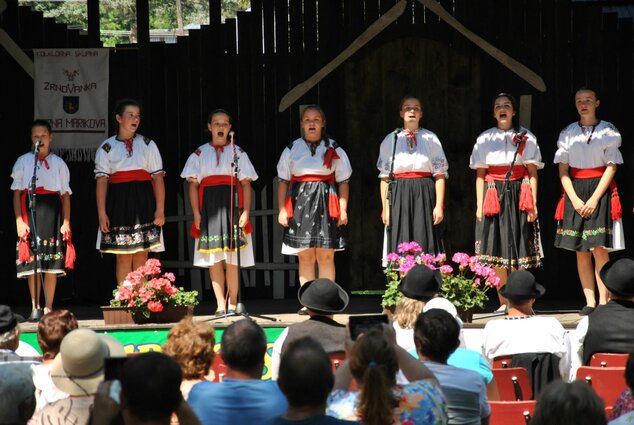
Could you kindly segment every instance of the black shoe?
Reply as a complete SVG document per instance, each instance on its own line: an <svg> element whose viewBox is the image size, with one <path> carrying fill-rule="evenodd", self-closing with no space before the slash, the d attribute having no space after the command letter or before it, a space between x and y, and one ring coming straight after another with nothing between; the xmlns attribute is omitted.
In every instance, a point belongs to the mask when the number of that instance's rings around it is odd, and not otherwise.
<svg viewBox="0 0 634 425"><path fill-rule="evenodd" d="M586 305L579 311L579 315L584 316L586 316L592 313L595 309L595 307L593 307Z"/></svg>
<svg viewBox="0 0 634 425"><path fill-rule="evenodd" d="M306 307L302 307L297 313L299 315L308 315L308 312Z"/></svg>
<svg viewBox="0 0 634 425"><path fill-rule="evenodd" d="M30 315L27 320L30 322L38 322L43 315L44 314L42 309L36 308L38 309L33 309Z"/></svg>

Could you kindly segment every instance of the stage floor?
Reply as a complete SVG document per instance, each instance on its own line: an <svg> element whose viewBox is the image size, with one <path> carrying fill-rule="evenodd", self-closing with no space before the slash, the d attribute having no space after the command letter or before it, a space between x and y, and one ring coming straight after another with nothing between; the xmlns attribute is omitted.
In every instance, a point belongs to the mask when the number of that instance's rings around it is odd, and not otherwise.
<svg viewBox="0 0 634 425"><path fill-rule="evenodd" d="M307 316L298 315L297 310L301 307L297 301L292 299L280 300L245 300L245 306L249 315L264 328L283 328L295 323L305 320ZM174 324L116 325L105 325L103 319L100 307L93 305L67 305L59 304L56 308L67 308L75 313L79 320L80 327L86 327L100 331L105 331L117 329L161 329L170 328ZM574 302L558 300L540 300L535 306L535 313L539 315L548 315L556 317L566 329L573 329L581 318L578 313L579 306ZM335 314L335 320L345 324L348 320L348 316L354 314L381 313L380 296L351 296L349 304L344 314ZM216 318L211 314L215 309L215 302L203 302L194 308L194 321L210 321L216 328L223 328L242 317L238 316ZM472 328L482 328L489 321L503 316L490 314L496 307L495 302L490 302L486 309L482 312L474 314L473 323L465 324L465 329ZM20 325L22 332L37 332L37 323L24 322ZM15 307L13 311L26 317L31 313L27 307ZM264 316L276 320L271 320L259 316Z"/></svg>

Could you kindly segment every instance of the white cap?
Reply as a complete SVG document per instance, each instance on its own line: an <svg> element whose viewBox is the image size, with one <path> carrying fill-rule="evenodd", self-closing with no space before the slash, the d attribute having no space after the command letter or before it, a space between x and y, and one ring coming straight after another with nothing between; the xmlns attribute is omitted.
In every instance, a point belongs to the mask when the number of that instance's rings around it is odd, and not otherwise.
<svg viewBox="0 0 634 425"><path fill-rule="evenodd" d="M423 312L426 312L432 309L440 309L445 311L451 314L457 321L462 330L463 325L462 321L458 315L455 305L448 300L441 297L437 297L433 298L426 303L423 309Z"/></svg>

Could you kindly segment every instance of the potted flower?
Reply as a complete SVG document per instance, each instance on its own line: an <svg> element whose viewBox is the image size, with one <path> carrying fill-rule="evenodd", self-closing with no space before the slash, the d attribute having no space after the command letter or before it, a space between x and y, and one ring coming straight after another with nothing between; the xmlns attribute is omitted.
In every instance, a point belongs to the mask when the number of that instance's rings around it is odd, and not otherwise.
<svg viewBox="0 0 634 425"><path fill-rule="evenodd" d="M161 323L178 321L187 314L192 314L194 306L198 304L198 291L186 291L181 287L174 286L175 278L173 273L161 273L161 264L159 259L147 259L145 264L128 274L113 292L113 298L110 302L110 307L127 309L135 323Z"/></svg>
<svg viewBox="0 0 634 425"><path fill-rule="evenodd" d="M436 256L424 253L417 242L405 242L398 245L396 253L389 253L386 257L387 266L384 272L387 278L387 287L384 293L382 303L385 309L389 309L397 304L402 295L397 288L402 277L413 267L418 264L422 264L434 270L439 270L442 276L442 284L438 295L451 301L462 314L464 322L469 322L472 311L476 308L483 308L488 299L487 292L491 287L498 288L500 281L493 268L480 264L476 257L459 252L453 255L452 260L456 267L446 264L446 254L440 254Z"/></svg>

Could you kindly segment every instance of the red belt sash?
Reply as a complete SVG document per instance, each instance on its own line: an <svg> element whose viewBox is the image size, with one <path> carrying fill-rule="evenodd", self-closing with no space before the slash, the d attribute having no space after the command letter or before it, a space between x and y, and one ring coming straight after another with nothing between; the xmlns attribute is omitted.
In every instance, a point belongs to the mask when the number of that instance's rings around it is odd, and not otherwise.
<svg viewBox="0 0 634 425"><path fill-rule="evenodd" d="M119 171L114 173L110 175L109 182L110 184L125 183L135 181L151 181L152 179L150 173L145 170L141 169L135 169L137 170Z"/></svg>
<svg viewBox="0 0 634 425"><path fill-rule="evenodd" d="M404 173L395 173L394 176L395 179L410 179L421 178L432 177L432 173L428 172L406 172Z"/></svg>
<svg viewBox="0 0 634 425"><path fill-rule="evenodd" d="M237 182L234 176L224 175L211 175L204 178L199 185L198 192L199 208L202 208L204 196L204 188L215 186L232 186L237 185L238 197L238 207L242 209L243 207L243 190L242 185ZM195 238L200 238L200 229L196 228L193 222L190 231L191 236ZM248 234L252 233L252 227L249 219L244 228L244 232Z"/></svg>
<svg viewBox="0 0 634 425"><path fill-rule="evenodd" d="M61 236L66 243L65 268L69 269L73 269L76 256L75 248L72 242L72 237L71 233L68 233ZM25 235L21 236L18 245L18 262L28 262L31 256L29 247L30 243L30 232L27 232ZM24 223L29 223L28 219L27 204L27 190L23 190L21 194L21 217ZM36 195L49 195L56 194L60 196L59 192L47 190L42 187L36 187L35 191ZM63 215L63 202L61 202L62 208L62 217Z"/></svg>
<svg viewBox="0 0 634 425"><path fill-rule="evenodd" d="M601 178L606 170L606 167L600 167L584 169L580 169L571 167L569 170L569 174L572 179L584 179ZM617 186L614 178L609 185L611 208L611 216L614 221L622 218L622 208ZM564 214L564 204L565 192L562 188L562 193L556 209L555 218L557 220L563 220Z"/></svg>
<svg viewBox="0 0 634 425"><path fill-rule="evenodd" d="M506 166L492 166L487 169L487 173L485 177L487 184L487 188L483 206L483 213L487 216L493 216L500 214L500 206L498 193L494 181L504 181L509 168ZM517 165L512 168L510 179L512 181L522 180L520 191L519 210L527 212L534 209L534 205L531 187L527 168L523 165Z"/></svg>
<svg viewBox="0 0 634 425"><path fill-rule="evenodd" d="M285 210L289 219L293 217L294 207L292 201L292 187L295 182L319 182L324 181L329 183L329 195L328 202L329 216L335 219L339 218L340 214L339 199L335 187L335 174L332 173L328 175L312 175L310 174L298 176L293 175L288 186L285 202Z"/></svg>

